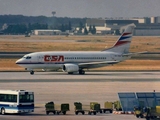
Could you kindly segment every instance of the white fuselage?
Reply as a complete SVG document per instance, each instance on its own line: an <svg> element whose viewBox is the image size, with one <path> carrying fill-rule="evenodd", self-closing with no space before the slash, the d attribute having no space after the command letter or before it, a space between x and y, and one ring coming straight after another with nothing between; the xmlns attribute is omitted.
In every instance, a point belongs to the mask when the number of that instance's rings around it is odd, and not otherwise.
<svg viewBox="0 0 160 120"><path fill-rule="evenodd" d="M98 64L99 62L108 61L120 61L118 62L125 60L129 58L128 56L124 56L120 54L113 52L95 52L97 51L89 52L79 52L73 51L75 52L68 51L66 52L39 52L28 54L23 57L15 62L17 63L21 66L30 69L61 69L64 64L76 64L76 65L88 63L97 62L97 64L91 65L84 67L85 68L93 68L106 66L108 64Z"/></svg>

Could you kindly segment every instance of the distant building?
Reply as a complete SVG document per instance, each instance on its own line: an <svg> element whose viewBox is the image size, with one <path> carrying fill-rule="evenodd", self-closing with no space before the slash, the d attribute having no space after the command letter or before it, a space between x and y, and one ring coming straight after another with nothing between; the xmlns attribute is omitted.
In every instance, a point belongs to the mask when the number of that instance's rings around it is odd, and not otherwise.
<svg viewBox="0 0 160 120"><path fill-rule="evenodd" d="M138 20L138 23L141 24L150 24L151 22L151 18L147 17L143 17L145 18L132 18L129 20Z"/></svg>
<svg viewBox="0 0 160 120"><path fill-rule="evenodd" d="M61 30L34 30L33 33L35 35L57 35L61 34Z"/></svg>
<svg viewBox="0 0 160 120"><path fill-rule="evenodd" d="M105 34L111 34L111 28L104 26L95 26L96 30L96 34L104 35ZM86 26L86 27L89 32L89 26ZM84 33L84 29L83 28L82 33Z"/></svg>
<svg viewBox="0 0 160 120"><path fill-rule="evenodd" d="M106 26L110 28L111 28L111 33L115 34L113 35L118 35L122 33L123 31L122 27L127 25L130 24L134 23L136 26L138 24L138 20L124 20L120 19L122 20L106 20Z"/></svg>
<svg viewBox="0 0 160 120"><path fill-rule="evenodd" d="M134 35L139 36L160 36L160 24L138 24L135 29L134 34Z"/></svg>
<svg viewBox="0 0 160 120"><path fill-rule="evenodd" d="M160 23L160 16L156 17L151 17L151 23Z"/></svg>
<svg viewBox="0 0 160 120"><path fill-rule="evenodd" d="M106 22L104 21L106 20L100 19L87 19L86 22L86 26L91 26L89 25L94 26L92 25L97 26L104 26Z"/></svg>
<svg viewBox="0 0 160 120"><path fill-rule="evenodd" d="M106 21L102 19L87 19L86 21L86 25L85 26L89 32L89 27L91 26L95 26L96 30L96 34L111 34L111 28L106 26ZM84 30L84 28L82 31L83 34Z"/></svg>
<svg viewBox="0 0 160 120"><path fill-rule="evenodd" d="M125 25L135 23L133 24L138 24L138 20L106 20L106 25L109 26L124 26Z"/></svg>
<svg viewBox="0 0 160 120"><path fill-rule="evenodd" d="M147 18L149 17L145 17L143 18L136 18L126 19L128 20L124 19L118 19L120 20L116 19L117 20L113 19L102 20L100 19L101 20L90 19L86 22L87 28L88 30L88 25L95 25L97 32L97 34L102 34L104 30L106 34L109 33L113 33L111 34L117 35L121 34L123 32L124 28L123 26L127 26L126 25L134 23L136 26L135 30L134 28L134 32L133 34L137 36L157 36L155 35L159 36L160 34L160 17L155 17Z"/></svg>

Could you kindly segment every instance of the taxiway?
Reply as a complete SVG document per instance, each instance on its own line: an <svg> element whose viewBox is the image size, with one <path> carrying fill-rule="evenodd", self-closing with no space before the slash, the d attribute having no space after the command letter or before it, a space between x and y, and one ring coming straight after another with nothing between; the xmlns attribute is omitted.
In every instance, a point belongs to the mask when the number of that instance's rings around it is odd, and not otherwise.
<svg viewBox="0 0 160 120"><path fill-rule="evenodd" d="M109 101L114 101L118 100L117 92L145 92L160 91L160 72L88 72L84 75L69 75L65 73L59 72L35 72L35 75L30 75L29 72L0 72L0 89L24 89L34 91L35 95L35 103L36 107L34 113L23 115L6 115L4 116L0 115L0 119L5 120L44 120L42 119L53 120L81 120L85 119L90 120L100 120L104 119L111 120L125 120L123 119L138 120L134 115L125 115L103 114L97 114L96 116L92 115L93 116L87 115L78 115L78 116L74 114L74 109L73 102L81 102L85 104L89 104L91 102L99 102L103 108L104 102ZM70 103L70 111L65 115L48 115L50 116L45 115L45 111L44 104L50 101L54 101L56 104L65 103Z"/></svg>

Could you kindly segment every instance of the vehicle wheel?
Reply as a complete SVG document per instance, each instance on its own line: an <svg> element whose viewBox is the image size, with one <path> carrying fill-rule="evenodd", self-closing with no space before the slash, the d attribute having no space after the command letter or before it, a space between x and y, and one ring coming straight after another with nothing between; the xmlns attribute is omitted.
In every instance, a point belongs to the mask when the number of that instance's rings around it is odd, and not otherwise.
<svg viewBox="0 0 160 120"><path fill-rule="evenodd" d="M85 71L83 70L79 70L79 74L83 75L84 73L85 75Z"/></svg>
<svg viewBox="0 0 160 120"><path fill-rule="evenodd" d="M85 113L83 110L82 114L84 115Z"/></svg>
<svg viewBox="0 0 160 120"><path fill-rule="evenodd" d="M110 113L112 113L112 110L110 110Z"/></svg>
<svg viewBox="0 0 160 120"><path fill-rule="evenodd" d="M34 71L30 71L30 74L33 75L34 73Z"/></svg>
<svg viewBox="0 0 160 120"><path fill-rule="evenodd" d="M96 112L92 113L95 115L96 115Z"/></svg>
<svg viewBox="0 0 160 120"><path fill-rule="evenodd" d="M5 109L3 107L1 110L1 114L4 115L5 115Z"/></svg>
<svg viewBox="0 0 160 120"><path fill-rule="evenodd" d="M49 115L49 113L50 112L46 111L46 114Z"/></svg>
<svg viewBox="0 0 160 120"><path fill-rule="evenodd" d="M57 110L57 115L59 115L59 112Z"/></svg>
<svg viewBox="0 0 160 120"><path fill-rule="evenodd" d="M142 115L140 115L140 118L144 118L144 116Z"/></svg>
<svg viewBox="0 0 160 120"><path fill-rule="evenodd" d="M91 112L88 112L88 115L91 115Z"/></svg>
<svg viewBox="0 0 160 120"><path fill-rule="evenodd" d="M63 115L66 115L66 111L63 111Z"/></svg>
<svg viewBox="0 0 160 120"><path fill-rule="evenodd" d="M150 117L146 117L146 120L150 120Z"/></svg>
<svg viewBox="0 0 160 120"><path fill-rule="evenodd" d="M54 110L53 114L55 115L56 113Z"/></svg>
<svg viewBox="0 0 160 120"><path fill-rule="evenodd" d="M139 118L139 115L136 115L137 118Z"/></svg>
<svg viewBox="0 0 160 120"><path fill-rule="evenodd" d="M83 70L82 74L85 74L85 71Z"/></svg>
<svg viewBox="0 0 160 120"><path fill-rule="evenodd" d="M156 119L156 116L151 116L151 119Z"/></svg>
<svg viewBox="0 0 160 120"><path fill-rule="evenodd" d="M78 111L76 111L75 114L78 115Z"/></svg>
<svg viewBox="0 0 160 120"><path fill-rule="evenodd" d="M68 72L68 74L73 74L73 72Z"/></svg>
<svg viewBox="0 0 160 120"><path fill-rule="evenodd" d="M101 113L104 111L102 110L98 111Z"/></svg>

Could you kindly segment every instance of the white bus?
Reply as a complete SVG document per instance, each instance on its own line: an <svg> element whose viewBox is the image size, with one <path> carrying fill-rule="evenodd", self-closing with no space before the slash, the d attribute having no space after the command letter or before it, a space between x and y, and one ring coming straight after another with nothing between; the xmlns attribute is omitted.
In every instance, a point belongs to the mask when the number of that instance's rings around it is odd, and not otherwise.
<svg viewBox="0 0 160 120"><path fill-rule="evenodd" d="M0 112L1 114L10 113L25 113L34 112L34 92L25 90L0 90Z"/></svg>

